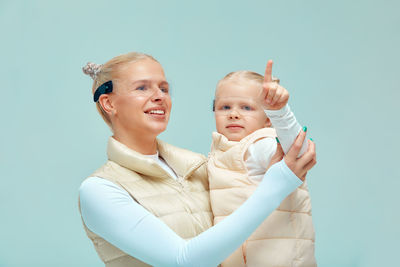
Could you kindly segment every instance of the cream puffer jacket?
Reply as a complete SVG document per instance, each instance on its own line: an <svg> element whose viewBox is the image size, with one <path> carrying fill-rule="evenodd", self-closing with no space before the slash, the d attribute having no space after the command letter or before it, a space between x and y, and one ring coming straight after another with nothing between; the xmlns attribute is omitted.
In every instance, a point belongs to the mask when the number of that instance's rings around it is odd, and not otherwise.
<svg viewBox="0 0 400 267"><path fill-rule="evenodd" d="M252 267L271 266L287 267L316 266L316 262L314 254L314 246L315 236L311 214L311 202L306 183L304 183L287 197L280 205L259 227L240 248L221 264L224 267L233 267L248 266ZM244 138L239 142L231 142L224 136L218 133L213 133L213 142L207 165L209 179L211 204L214 217L214 224L218 223L235 210L253 193L258 183L249 178L245 161L246 151L251 144L263 138L275 138L276 134L272 128L265 128L256 131Z"/></svg>
<svg viewBox="0 0 400 267"><path fill-rule="evenodd" d="M129 193L133 199L165 223L182 238L189 239L198 235L212 226L212 215L209 202L208 181L206 169L206 158L202 155L170 145L157 139L159 154L175 172L179 180L175 180L153 160L146 157L110 137L107 150L108 162L91 175L106 179L118 185ZM84 224L85 231L92 241L99 256L107 267L150 266L128 255L88 229Z"/></svg>

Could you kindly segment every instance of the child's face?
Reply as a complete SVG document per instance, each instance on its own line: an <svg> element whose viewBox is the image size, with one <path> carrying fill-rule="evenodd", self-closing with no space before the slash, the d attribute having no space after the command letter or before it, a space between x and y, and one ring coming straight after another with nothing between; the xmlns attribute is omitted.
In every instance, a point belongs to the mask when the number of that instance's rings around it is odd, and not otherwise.
<svg viewBox="0 0 400 267"><path fill-rule="evenodd" d="M240 79L223 81L217 89L215 100L215 113L216 127L218 132L226 137L231 141L239 141L246 136L259 129L270 126L269 120L265 114L261 104L261 92L262 88L260 84L250 80Z"/></svg>

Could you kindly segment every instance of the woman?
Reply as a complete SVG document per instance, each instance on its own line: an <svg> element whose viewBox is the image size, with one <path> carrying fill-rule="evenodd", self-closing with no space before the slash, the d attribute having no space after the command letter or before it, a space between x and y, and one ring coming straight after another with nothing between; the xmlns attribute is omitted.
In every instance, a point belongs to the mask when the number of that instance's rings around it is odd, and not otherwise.
<svg viewBox="0 0 400 267"><path fill-rule="evenodd" d="M315 145L311 142L308 150L300 159L296 158L305 135L301 133L292 148L283 160L271 167L255 192L241 207L216 226L212 227L212 216L209 203L207 175L205 168L206 160L204 156L182 149L174 147L157 139L158 135L166 129L171 109L171 101L168 84L161 66L155 59L148 55L137 53L129 53L114 58L99 68L90 64L83 70L94 78L93 91L97 108L113 132L108 144L108 162L83 182L80 188L80 209L86 232L93 243L100 257L107 266L216 266L235 250L279 204L282 200L301 184L307 171L315 165Z"/></svg>

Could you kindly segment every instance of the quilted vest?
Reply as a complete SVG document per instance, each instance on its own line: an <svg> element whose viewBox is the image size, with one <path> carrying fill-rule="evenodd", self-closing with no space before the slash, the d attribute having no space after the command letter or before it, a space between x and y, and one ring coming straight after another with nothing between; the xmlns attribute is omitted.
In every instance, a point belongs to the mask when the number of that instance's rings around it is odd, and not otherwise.
<svg viewBox="0 0 400 267"><path fill-rule="evenodd" d="M205 156L172 146L157 139L159 154L175 172L179 180L174 179L152 159L146 157L110 137L107 150L108 162L91 175L109 180L128 192L133 199L165 223L182 238L189 239L198 235L212 226L212 215L209 201L208 182L206 168L206 161ZM91 239L98 254L107 267L150 266L143 262L125 253L91 231L83 224L87 235Z"/></svg>
<svg viewBox="0 0 400 267"><path fill-rule="evenodd" d="M224 267L238 267L242 266L257 267L265 266L284 267L317 266L314 254L314 246L315 236L311 214L311 203L306 183L305 182L288 196L272 214L261 224L245 243L220 265ZM265 128L256 131L244 138L239 142L230 141L224 136L218 133L213 133L213 141L207 165L209 180L211 205L214 216L214 224L218 223L235 210L252 194L257 186L258 182L249 179L248 172L245 162L245 158L248 147L259 139L271 137L275 138L276 134L273 128Z"/></svg>

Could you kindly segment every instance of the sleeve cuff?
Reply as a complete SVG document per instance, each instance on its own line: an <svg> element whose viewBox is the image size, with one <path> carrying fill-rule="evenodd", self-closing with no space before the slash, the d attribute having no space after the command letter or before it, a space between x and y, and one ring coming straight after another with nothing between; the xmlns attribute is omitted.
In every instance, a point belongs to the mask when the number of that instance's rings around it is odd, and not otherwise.
<svg viewBox="0 0 400 267"><path fill-rule="evenodd" d="M286 164L283 158L278 164L280 165L281 170L284 175L285 179L287 179L287 181L295 186L296 188L302 184L304 182L299 178L298 178Z"/></svg>
<svg viewBox="0 0 400 267"><path fill-rule="evenodd" d="M264 111L268 118L269 117L281 117L288 113L290 110L289 106L287 103L284 107L278 110L269 110L265 109Z"/></svg>

